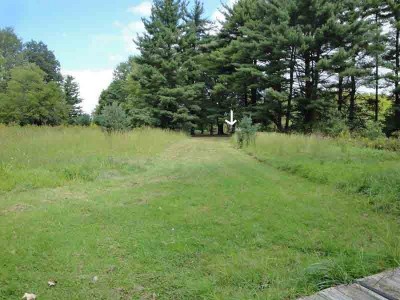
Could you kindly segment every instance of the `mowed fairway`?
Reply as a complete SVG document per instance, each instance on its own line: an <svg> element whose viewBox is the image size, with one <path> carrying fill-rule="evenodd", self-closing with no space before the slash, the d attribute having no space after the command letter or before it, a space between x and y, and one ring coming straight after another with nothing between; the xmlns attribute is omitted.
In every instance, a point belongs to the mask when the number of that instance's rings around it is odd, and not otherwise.
<svg viewBox="0 0 400 300"><path fill-rule="evenodd" d="M311 293L321 288L396 266L400 258L398 217L375 211L362 196L341 192L331 186L317 183L280 170L260 162L232 146L228 139L196 138L150 130L114 137L109 152L98 148L107 145L101 132L96 129L49 129L47 144L41 148L32 141L40 129L32 129L29 148L24 133L20 138L4 140L0 156L2 160L0 179L4 180L0 194L0 299L19 299L26 292L33 292L41 299L292 299ZM20 166L10 160L11 155L42 157L37 165L28 159ZM53 145L66 140L74 144L75 153L63 155L64 147ZM81 137L72 138L73 130L86 130ZM57 285L51 289L46 285L49 279L57 280ZM11 177L26 180L27 184L11 181ZM6 127L2 129L3 139L10 133ZM65 136L55 141L51 137L61 133ZM44 149L54 149L54 154L46 153ZM24 175L23 166L32 178ZM101 140L103 145L90 145Z"/></svg>

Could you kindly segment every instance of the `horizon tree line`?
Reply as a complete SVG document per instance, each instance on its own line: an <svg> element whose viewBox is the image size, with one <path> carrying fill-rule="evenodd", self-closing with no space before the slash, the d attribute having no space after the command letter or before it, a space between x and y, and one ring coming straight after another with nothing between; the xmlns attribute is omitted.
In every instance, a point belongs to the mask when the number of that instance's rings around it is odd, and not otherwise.
<svg viewBox="0 0 400 300"><path fill-rule="evenodd" d="M71 75L63 76L60 70L60 64L52 51L48 49L46 44L32 40L25 43L17 36L12 28L0 29L0 123L24 125L58 125L62 124L79 125L89 125L91 121L91 116L82 112L80 105L82 101L77 83Z"/></svg>
<svg viewBox="0 0 400 300"><path fill-rule="evenodd" d="M264 128L284 132L296 131L309 132L331 127L342 122L350 131L362 128L369 122L374 122L389 134L400 129L400 108L399 69L400 5L394 0L341 0L337 1L317 0L239 0L231 7L225 5L223 11L225 18L217 31L214 24L205 18L203 4L198 0L191 4L178 0L155 0L153 4L151 16L144 20L145 32L134 40L140 52L138 56L131 57L116 68L113 82L101 95L95 115L99 115L104 107L116 102L127 114L131 126L150 126L191 131L197 130L223 133L225 114L232 108L239 117L250 116Z"/></svg>

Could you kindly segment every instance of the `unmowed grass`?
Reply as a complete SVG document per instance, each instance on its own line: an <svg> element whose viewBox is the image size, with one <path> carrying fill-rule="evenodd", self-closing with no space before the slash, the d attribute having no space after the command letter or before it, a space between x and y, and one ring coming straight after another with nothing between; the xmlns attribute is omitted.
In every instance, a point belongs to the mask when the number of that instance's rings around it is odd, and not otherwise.
<svg viewBox="0 0 400 300"><path fill-rule="evenodd" d="M0 158L15 170L25 168L29 170L43 169L63 177L62 181L47 185L28 184L32 178L21 177L15 186L0 193L0 299L20 299L25 292L32 292L42 299L294 299L333 285L351 282L355 279L397 266L400 258L400 231L398 217L372 208L365 194L344 192L325 182L299 175L260 161L232 147L228 139L200 138L191 139L178 133L149 129L144 129L110 137L95 128L1 128L8 140ZM88 179L67 175L62 170L90 166L95 175ZM57 285L51 288L46 285L49 279L57 280ZM10 159L20 156L19 164Z"/></svg>
<svg viewBox="0 0 400 300"><path fill-rule="evenodd" d="M274 133L259 133L256 141L244 150L255 157L260 161L267 163L279 169L307 179L317 183L332 185L341 191L361 194L377 209L389 213L400 214L400 153L391 151L373 149L365 147L358 147L341 139L335 140L311 135L307 136L293 134L289 135Z"/></svg>
<svg viewBox="0 0 400 300"><path fill-rule="evenodd" d="M167 146L181 139L185 138L184 134L147 128L137 129L133 131L109 134L102 131L96 127L40 127L30 126L22 127L14 126L8 127L0 125L0 193L17 189L25 189L62 186L71 181L93 181L99 177L126 173L132 170L140 170L142 161L159 153Z"/></svg>

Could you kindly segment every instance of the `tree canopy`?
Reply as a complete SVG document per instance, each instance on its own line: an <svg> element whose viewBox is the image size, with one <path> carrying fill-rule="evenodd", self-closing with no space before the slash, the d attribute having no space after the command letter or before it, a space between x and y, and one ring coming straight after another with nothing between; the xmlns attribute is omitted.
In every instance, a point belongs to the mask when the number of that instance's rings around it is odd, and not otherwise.
<svg viewBox="0 0 400 300"><path fill-rule="evenodd" d="M225 19L218 30L205 18L202 3L197 0L191 4L177 0L158 0L153 3L151 17L143 20L146 32L134 40L141 54L125 63L131 68L124 68L124 75L115 77L108 89L103 92L99 107L115 102L120 103L131 118L132 126L148 125L171 129L204 130L223 132L223 122L226 113L233 108L239 117L247 115L265 128L281 131L319 131L327 121L340 123L351 131L365 127L369 121L385 122L387 134L400 129L399 46L399 4L390 0L341 0L337 1L311 0L239 0L232 6L226 6L223 12ZM384 95L392 99L391 109L382 110L380 101Z"/></svg>
<svg viewBox="0 0 400 300"><path fill-rule="evenodd" d="M65 123L87 125L89 116L83 114L79 105L82 100L79 94L79 87L72 76L62 77L60 69L60 64L53 53L44 42L31 41L24 43L16 34L12 28L0 29L0 122L9 124L13 123L21 125L57 125Z"/></svg>

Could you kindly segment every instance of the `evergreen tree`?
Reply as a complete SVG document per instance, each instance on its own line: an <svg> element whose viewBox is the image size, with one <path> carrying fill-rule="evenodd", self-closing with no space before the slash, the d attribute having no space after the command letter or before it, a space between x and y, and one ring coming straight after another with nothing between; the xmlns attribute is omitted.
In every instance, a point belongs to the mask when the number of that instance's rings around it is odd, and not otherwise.
<svg viewBox="0 0 400 300"><path fill-rule="evenodd" d="M321 88L321 74L322 70L317 67L321 59L332 50L330 46L330 37L334 34L336 26L336 17L339 12L339 2L333 2L322 0L296 0L297 25L302 35L302 43L298 51L299 56L298 73L303 82L300 89L301 97L299 104L299 110L302 116L302 127L306 130L311 129L313 125L321 116L329 103L330 98L326 98L326 94L324 94Z"/></svg>
<svg viewBox="0 0 400 300"><path fill-rule="evenodd" d="M388 121L389 121L388 128L389 132L400 130L400 79L399 75L400 69L400 2L393 0L387 0L386 2L388 6L388 14L390 27L388 43L384 57L386 63L384 66L390 70L390 73L386 75L386 79L391 87L393 94L394 101L393 106L393 111Z"/></svg>
<svg viewBox="0 0 400 300"><path fill-rule="evenodd" d="M80 97L79 85L75 81L75 80L72 76L68 75L64 78L63 85L63 89L66 102L69 112L68 122L71 124L75 123L77 117L82 114L82 111L80 105L82 103L82 99Z"/></svg>
<svg viewBox="0 0 400 300"><path fill-rule="evenodd" d="M182 54L182 65L177 74L178 80L178 86L181 91L182 98L184 107L187 109L186 120L182 119L188 129L189 127L193 135L195 128L204 128L205 110L205 106L207 99L205 80L205 71L201 64L201 55L204 51L203 47L209 38L210 22L204 18L204 9L203 5L200 1L195 0L193 8L185 13L184 18L185 21L184 26L185 32L181 42Z"/></svg>
<svg viewBox="0 0 400 300"><path fill-rule="evenodd" d="M361 8L363 11L364 18L373 24L371 32L373 34L373 38L369 46L369 53L373 61L373 75L372 73L370 81L375 91L374 106L374 120L378 122L379 108L379 93L381 82L381 76L379 73L380 68L383 64L382 56L385 50L386 37L383 33L383 24L385 23L387 16L387 6L385 0L366 0L364 4Z"/></svg>
<svg viewBox="0 0 400 300"><path fill-rule="evenodd" d="M191 125L192 118L189 109L182 99L182 91L178 85L178 71L182 66L182 36L184 31L183 16L183 4L178 0L156 0L153 5L150 18L143 20L146 31L143 35L138 37L137 42L141 55L138 59L141 95L136 112L136 114L146 113L150 113L151 119L155 121L154 125L164 128L184 128L188 123Z"/></svg>
<svg viewBox="0 0 400 300"><path fill-rule="evenodd" d="M126 61L119 64L116 68L113 73L113 80L107 88L101 92L98 104L95 111L95 115L99 115L104 108L104 107L112 105L114 102L123 106L126 111L127 105L129 94L130 94L128 80L135 67L137 58L132 56Z"/></svg>

